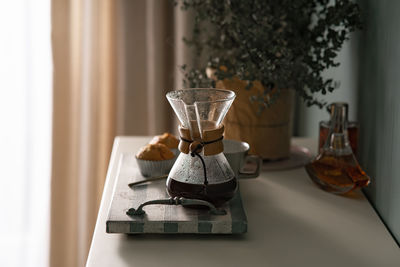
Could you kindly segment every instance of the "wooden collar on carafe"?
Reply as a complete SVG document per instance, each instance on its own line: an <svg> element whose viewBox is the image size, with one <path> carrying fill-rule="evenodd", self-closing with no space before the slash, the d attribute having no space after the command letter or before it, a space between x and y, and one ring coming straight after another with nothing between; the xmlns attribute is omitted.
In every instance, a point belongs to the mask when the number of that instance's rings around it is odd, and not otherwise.
<svg viewBox="0 0 400 267"><path fill-rule="evenodd" d="M194 151L199 144L202 144L205 156L215 155L223 152L223 142L222 142L224 130L224 126L221 124L218 128L210 130L203 130L203 138L202 140L198 132L197 135L193 137L198 140L193 141L189 129L179 125L180 140L179 147L178 147L181 152L187 154Z"/></svg>

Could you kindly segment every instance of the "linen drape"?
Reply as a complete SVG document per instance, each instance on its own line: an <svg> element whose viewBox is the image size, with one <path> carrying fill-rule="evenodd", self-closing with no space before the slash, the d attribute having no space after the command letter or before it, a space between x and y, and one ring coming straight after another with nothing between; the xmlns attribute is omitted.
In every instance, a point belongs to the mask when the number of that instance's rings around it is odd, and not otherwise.
<svg viewBox="0 0 400 267"><path fill-rule="evenodd" d="M159 134L165 131L173 131L177 129L174 125L176 117L165 98L165 93L173 89L182 88L182 72L178 69L181 64L192 64L191 51L185 46L182 40L183 36L188 36L192 25L192 21L189 13L185 12L174 6L174 0L122 0L119 5L118 16L118 56L120 67L118 75L119 83L118 104L118 133L126 135L152 135Z"/></svg>
<svg viewBox="0 0 400 267"><path fill-rule="evenodd" d="M174 7L172 0L165 1L149 0L52 0L52 38L54 69L53 88L53 146L51 200L51 240L50 262L51 266L84 266L86 261L96 219L113 140L116 135L152 135L174 130L175 116L165 98L166 91L181 87L182 74L178 69L179 65L190 62L190 52L184 48L182 37L187 33L190 26L187 14Z"/></svg>
<svg viewBox="0 0 400 267"><path fill-rule="evenodd" d="M115 135L116 99L116 64L114 36L115 12L114 2L108 1L52 0L52 38L54 71L53 86L53 158L52 162L50 262L51 266L84 266L96 218L113 139Z"/></svg>

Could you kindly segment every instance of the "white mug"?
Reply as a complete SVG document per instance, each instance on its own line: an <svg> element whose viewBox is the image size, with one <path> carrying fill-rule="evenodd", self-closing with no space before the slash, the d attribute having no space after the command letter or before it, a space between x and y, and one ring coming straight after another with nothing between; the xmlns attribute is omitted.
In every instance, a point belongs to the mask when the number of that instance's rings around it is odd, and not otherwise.
<svg viewBox="0 0 400 267"><path fill-rule="evenodd" d="M262 157L255 155L248 155L248 150L249 152L250 147L248 143L234 140L223 140L224 150L224 154L228 161L237 178L242 179L259 177L260 169L262 162ZM246 172L242 172L242 169L246 162L250 161L255 162L257 167L255 171L251 173Z"/></svg>

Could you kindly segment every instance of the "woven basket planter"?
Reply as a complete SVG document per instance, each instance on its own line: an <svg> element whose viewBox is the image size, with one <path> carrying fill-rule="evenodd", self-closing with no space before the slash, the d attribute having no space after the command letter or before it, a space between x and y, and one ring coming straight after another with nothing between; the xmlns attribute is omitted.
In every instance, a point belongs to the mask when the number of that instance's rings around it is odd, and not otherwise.
<svg viewBox="0 0 400 267"><path fill-rule="evenodd" d="M274 160L283 159L289 157L290 149L290 142L292 130L292 122L294 102L294 90L281 90L280 95L274 103L260 114L257 113L258 109L257 105L249 101L250 96L255 95L262 94L263 90L261 83L255 81L253 87L249 90L245 89L247 82L236 78L229 80L217 81L216 88L232 90L236 93L236 98L224 120L225 130L225 138L248 142L251 148L250 153L256 154L260 155L263 159Z"/></svg>

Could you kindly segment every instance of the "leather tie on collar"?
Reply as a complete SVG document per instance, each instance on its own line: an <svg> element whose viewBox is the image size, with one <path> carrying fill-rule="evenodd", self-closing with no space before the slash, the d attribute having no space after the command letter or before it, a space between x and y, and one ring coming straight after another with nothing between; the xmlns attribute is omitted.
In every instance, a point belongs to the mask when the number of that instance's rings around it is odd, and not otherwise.
<svg viewBox="0 0 400 267"><path fill-rule="evenodd" d="M220 125L218 128L210 130L203 131L203 139L196 140L192 140L191 134L189 129L179 126L180 142L178 147L181 152L187 154L195 152L200 153L203 149L205 156L215 155L223 152L223 144L222 140L223 138L224 126Z"/></svg>

